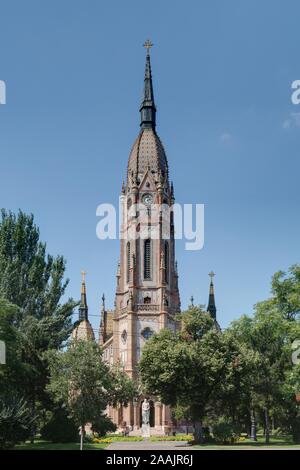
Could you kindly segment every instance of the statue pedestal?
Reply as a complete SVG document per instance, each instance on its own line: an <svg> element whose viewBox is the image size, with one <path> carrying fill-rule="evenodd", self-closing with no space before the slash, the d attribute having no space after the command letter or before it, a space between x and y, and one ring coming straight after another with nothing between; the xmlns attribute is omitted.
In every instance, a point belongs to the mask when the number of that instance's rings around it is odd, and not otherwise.
<svg viewBox="0 0 300 470"><path fill-rule="evenodd" d="M141 431L142 437L146 438L149 437L150 437L150 425L148 424L142 424L142 428Z"/></svg>

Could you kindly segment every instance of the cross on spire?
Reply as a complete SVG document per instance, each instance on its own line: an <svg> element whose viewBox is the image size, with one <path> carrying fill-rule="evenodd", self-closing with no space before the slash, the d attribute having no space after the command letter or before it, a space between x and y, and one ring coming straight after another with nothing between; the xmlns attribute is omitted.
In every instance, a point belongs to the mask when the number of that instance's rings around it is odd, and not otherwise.
<svg viewBox="0 0 300 470"><path fill-rule="evenodd" d="M213 282L213 277L214 279L215 274L212 270L209 274L210 278L211 278L211 282Z"/></svg>

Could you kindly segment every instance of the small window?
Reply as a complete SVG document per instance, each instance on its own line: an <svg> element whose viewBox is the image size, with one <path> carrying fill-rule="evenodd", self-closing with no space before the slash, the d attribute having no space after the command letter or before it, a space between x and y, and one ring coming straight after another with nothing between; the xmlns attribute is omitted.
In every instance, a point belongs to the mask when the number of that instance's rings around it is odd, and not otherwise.
<svg viewBox="0 0 300 470"><path fill-rule="evenodd" d="M145 340L146 340L150 339L153 335L153 331L148 327L144 328L144 329L141 334Z"/></svg>
<svg viewBox="0 0 300 470"><path fill-rule="evenodd" d="M144 298L144 304L151 304L151 298L148 296Z"/></svg>

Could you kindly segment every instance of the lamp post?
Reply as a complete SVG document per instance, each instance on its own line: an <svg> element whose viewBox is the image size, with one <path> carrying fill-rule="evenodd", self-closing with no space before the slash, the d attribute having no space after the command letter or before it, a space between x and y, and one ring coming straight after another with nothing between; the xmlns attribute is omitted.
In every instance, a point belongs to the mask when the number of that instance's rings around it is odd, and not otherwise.
<svg viewBox="0 0 300 470"><path fill-rule="evenodd" d="M251 410L251 436L249 437L255 441L257 441L256 427L256 423L254 410Z"/></svg>
<svg viewBox="0 0 300 470"><path fill-rule="evenodd" d="M1 364L5 365L6 363L6 345L4 341L0 340L0 364Z"/></svg>

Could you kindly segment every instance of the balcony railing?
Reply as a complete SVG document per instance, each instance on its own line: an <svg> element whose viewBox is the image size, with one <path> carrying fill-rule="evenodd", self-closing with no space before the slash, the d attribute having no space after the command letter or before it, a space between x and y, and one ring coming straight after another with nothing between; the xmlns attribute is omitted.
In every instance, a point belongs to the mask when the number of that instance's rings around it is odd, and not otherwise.
<svg viewBox="0 0 300 470"><path fill-rule="evenodd" d="M136 310L140 312L158 312L159 310L159 305L157 304L136 304ZM122 316L128 312L128 307L123 307L120 312Z"/></svg>
<svg viewBox="0 0 300 470"><path fill-rule="evenodd" d="M137 310L140 311L148 312L151 311L159 311L159 305L155 304L137 304Z"/></svg>

